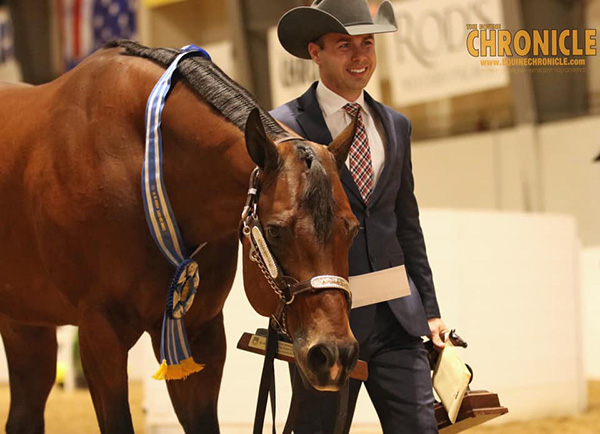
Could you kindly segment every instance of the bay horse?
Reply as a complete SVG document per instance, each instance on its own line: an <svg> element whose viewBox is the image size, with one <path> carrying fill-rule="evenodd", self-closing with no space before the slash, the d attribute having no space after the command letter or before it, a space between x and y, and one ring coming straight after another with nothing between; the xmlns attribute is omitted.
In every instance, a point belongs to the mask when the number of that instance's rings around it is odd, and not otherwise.
<svg viewBox="0 0 600 434"><path fill-rule="evenodd" d="M155 245L145 221L140 177L144 154L146 101L155 83L178 52L171 49L153 49L128 41L119 41L108 45L56 80L41 86L1 85L0 94L0 328L8 360L11 400L6 430L10 433L42 433L44 406L55 379L57 345L56 326L67 324L78 325L82 363L102 433L133 433L128 401L127 353L144 331L149 333L158 359L165 298L174 271ZM255 166L260 168L260 196L257 210L269 247L287 275L301 281L325 274L348 277L347 253L358 227L338 178L354 133L350 127L327 147L293 137L276 146L274 142L291 135L258 106L253 97L208 60L196 57L182 60L163 114L164 178L187 251L206 243L195 257L200 269L200 286L185 322L193 358L207 367L183 381L167 381L168 390L177 415L186 432L218 433L217 401L226 350L222 310L233 281L237 263L239 217L245 201L249 178ZM341 291L326 290L300 294L287 309L286 322L304 379L319 390L339 390L358 357L357 344L349 327L347 301ZM244 276L247 295L254 308L263 316L272 316L280 300L255 264L247 259L250 247L244 242Z"/></svg>

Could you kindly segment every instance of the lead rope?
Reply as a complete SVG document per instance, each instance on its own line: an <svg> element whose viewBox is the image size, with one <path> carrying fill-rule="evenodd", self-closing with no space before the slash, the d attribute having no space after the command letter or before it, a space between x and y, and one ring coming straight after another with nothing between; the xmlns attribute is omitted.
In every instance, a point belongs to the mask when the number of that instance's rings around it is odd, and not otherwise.
<svg viewBox="0 0 600 434"><path fill-rule="evenodd" d="M276 434L275 418L276 414L275 384L274 377L274 361L278 344L277 332L270 321L269 324L265 356L259 389L259 393L255 415L253 434L262 434L268 396L271 395L271 406L273 423L272 426L272 433Z"/></svg>
<svg viewBox="0 0 600 434"><path fill-rule="evenodd" d="M349 391L350 379L347 380L343 387L340 391L338 395L337 412L336 422L334 430L334 434L342 434L346 433L346 428L350 429L346 426L348 413Z"/></svg>
<svg viewBox="0 0 600 434"><path fill-rule="evenodd" d="M291 434L298 416L299 411L300 395L303 387L301 379L299 377L298 368L294 366L293 368L292 381L292 396L288 413L288 417L282 434Z"/></svg>

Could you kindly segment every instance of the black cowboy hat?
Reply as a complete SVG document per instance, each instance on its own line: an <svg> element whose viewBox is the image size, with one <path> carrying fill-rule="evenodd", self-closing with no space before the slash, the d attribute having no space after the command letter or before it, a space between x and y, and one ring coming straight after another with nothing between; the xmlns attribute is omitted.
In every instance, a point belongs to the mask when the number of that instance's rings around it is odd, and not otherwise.
<svg viewBox="0 0 600 434"><path fill-rule="evenodd" d="M386 0L381 3L374 17L371 16L367 0L315 0L310 7L304 6L295 8L287 12L280 20L278 26L278 33L279 41L286 51L299 58L310 59L310 55L308 51L308 43L314 41L324 34L331 33L339 33L351 35L357 35L394 32L397 28L392 4Z"/></svg>

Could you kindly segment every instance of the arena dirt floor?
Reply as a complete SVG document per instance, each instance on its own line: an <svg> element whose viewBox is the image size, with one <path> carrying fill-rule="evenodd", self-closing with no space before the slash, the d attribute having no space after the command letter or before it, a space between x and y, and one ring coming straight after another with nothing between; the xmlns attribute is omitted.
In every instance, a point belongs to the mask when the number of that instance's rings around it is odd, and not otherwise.
<svg viewBox="0 0 600 434"><path fill-rule="evenodd" d="M600 434L600 381L589 382L589 408L584 414L574 417L547 419L522 423L513 423L496 426L475 428L469 431L470 434ZM99 432L97 426L90 396L86 390L78 390L74 392L67 392L55 387L50 396L46 411L46 433L51 434L94 434ZM136 433L144 433L144 417L142 407L142 399L143 393L141 383L132 383L130 391L130 400L135 429ZM0 427L2 432L6 421L9 404L9 387L3 384L0 388Z"/></svg>

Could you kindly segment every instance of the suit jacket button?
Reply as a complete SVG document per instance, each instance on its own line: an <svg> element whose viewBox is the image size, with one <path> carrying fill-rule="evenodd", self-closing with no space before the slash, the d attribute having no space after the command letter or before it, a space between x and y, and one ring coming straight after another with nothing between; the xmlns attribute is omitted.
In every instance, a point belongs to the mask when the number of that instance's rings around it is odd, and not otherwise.
<svg viewBox="0 0 600 434"><path fill-rule="evenodd" d="M370 210L368 209L366 209L365 213L366 217L370 217Z"/></svg>

